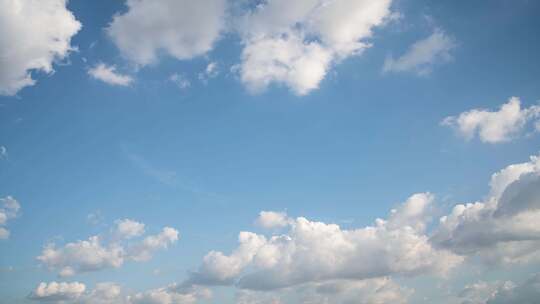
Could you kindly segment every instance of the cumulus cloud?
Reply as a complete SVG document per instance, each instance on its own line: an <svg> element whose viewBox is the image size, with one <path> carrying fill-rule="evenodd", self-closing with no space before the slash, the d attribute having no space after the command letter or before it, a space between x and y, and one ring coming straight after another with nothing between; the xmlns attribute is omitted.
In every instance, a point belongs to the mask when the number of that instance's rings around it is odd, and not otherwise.
<svg viewBox="0 0 540 304"><path fill-rule="evenodd" d="M104 236L92 236L87 240L81 240L65 244L63 247L58 247L52 243L45 246L41 254L37 259L39 261L51 271L58 271L59 275L64 277L74 275L78 273L97 271L109 268L120 268L126 260L139 261L145 261L150 259L155 251L167 248L178 240L178 231L170 227L166 227L158 234L149 236L132 244L125 244L124 240L142 235L145 225L131 220L120 220L116 222L116 226L112 233L112 241L108 242L104 242Z"/></svg>
<svg viewBox="0 0 540 304"><path fill-rule="evenodd" d="M279 228L284 227L288 225L290 220L285 212L262 211L261 211L256 221L256 224L264 228Z"/></svg>
<svg viewBox="0 0 540 304"><path fill-rule="evenodd" d="M415 195L409 199L386 220L378 219L374 226L356 229L346 230L337 225L311 221L302 217L288 220L289 231L285 234L268 237L248 232L241 232L239 236L239 245L229 256L217 251L212 251L205 256L199 270L191 274L189 283L206 285L220 285L235 284L241 288L255 290L270 290L310 283L337 280L361 280L394 275L414 275L422 273L444 274L461 262L462 258L444 250L437 250L430 245L428 238L422 231L424 225L417 225L418 221L428 218L425 214L431 201L430 193Z"/></svg>
<svg viewBox="0 0 540 304"><path fill-rule="evenodd" d="M149 260L154 252L160 249L167 249L170 245L175 243L179 238L179 233L176 229L169 227L165 227L160 233L156 235L152 235L145 238L140 242L131 247L128 253L129 258L136 261L145 261Z"/></svg>
<svg viewBox="0 0 540 304"><path fill-rule="evenodd" d="M537 224L540 218L540 157L534 156L527 162L509 166L493 175L490 183L491 187L490 194L484 201L456 205L449 215L443 216L440 220L439 226L430 240L439 247L449 249L460 255L479 257L487 263L508 264L525 263L533 261L540 261L540 228Z"/></svg>
<svg viewBox="0 0 540 304"><path fill-rule="evenodd" d="M131 76L118 73L115 66L109 66L103 63L100 63L88 70L88 74L93 78L104 82L111 85L118 86L129 86L133 82L133 78Z"/></svg>
<svg viewBox="0 0 540 304"><path fill-rule="evenodd" d="M145 231L145 224L129 219L124 219L120 220L116 220L115 222L114 237L121 239L128 239L142 235Z"/></svg>
<svg viewBox="0 0 540 304"><path fill-rule="evenodd" d="M61 282L62 283L52 282L48 283L42 282L37 287L29 296L30 299L35 300L51 302L59 302L73 300L77 299L85 292L86 288L84 284L76 282L71 283Z"/></svg>
<svg viewBox="0 0 540 304"><path fill-rule="evenodd" d="M8 221L16 217L20 209L20 204L16 199L11 196L7 196L4 198L0 198L0 239L8 239L10 235L10 231L6 227Z"/></svg>
<svg viewBox="0 0 540 304"><path fill-rule="evenodd" d="M0 0L0 49L0 95L13 95L26 86L34 85L35 81L30 72L39 71L52 74L54 62L66 58L70 52L74 49L71 45L71 38L80 30L81 25L70 11L66 8L67 0L48 0L34 1L12 0Z"/></svg>
<svg viewBox="0 0 540 304"><path fill-rule="evenodd" d="M539 123L540 111L540 106L534 105L527 108L521 108L521 100L517 97L511 97L508 102L502 105L498 111L492 111L484 109L475 109L464 112L456 116L451 116L444 119L441 125L452 127L467 140L470 140L477 135L482 142L491 143L497 143L506 142L512 140L522 132L529 122L535 121L535 125Z"/></svg>
<svg viewBox="0 0 540 304"><path fill-rule="evenodd" d="M451 52L456 46L455 40L439 29L437 29L428 37L416 42L401 56L397 58L390 56L386 58L383 68L383 72L400 72L413 71L420 75L425 75L430 73L434 65L449 62L452 58Z"/></svg>
<svg viewBox="0 0 540 304"><path fill-rule="evenodd" d="M161 1L145 0L127 0L127 12L116 15L107 30L109 35L125 57L140 65L146 65L156 62L158 54L162 52L178 59L189 59L206 53L211 50L223 29L225 24L226 0L201 0L197 1L183 0L165 0Z"/></svg>
<svg viewBox="0 0 540 304"><path fill-rule="evenodd" d="M317 88L329 70L331 64L351 56L357 55L370 46L366 41L372 34L372 29L383 24L391 14L390 10L391 0L348 1L344 0L313 0L297 1L273 0L261 3L241 16L238 28L244 46L239 71L241 81L253 92L263 91L272 83L284 85L299 95L304 95Z"/></svg>

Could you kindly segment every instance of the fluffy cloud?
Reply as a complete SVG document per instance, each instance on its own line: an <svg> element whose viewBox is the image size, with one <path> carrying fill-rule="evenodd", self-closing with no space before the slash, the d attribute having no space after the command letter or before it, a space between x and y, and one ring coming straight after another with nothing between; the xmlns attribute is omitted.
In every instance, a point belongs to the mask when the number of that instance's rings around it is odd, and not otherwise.
<svg viewBox="0 0 540 304"><path fill-rule="evenodd" d="M416 42L409 48L405 54L395 59L391 56L388 57L385 62L383 68L383 72L398 72L413 71L421 75L429 74L431 71L434 65L446 62L452 59L451 52L455 47L456 45L455 41L441 30L437 29L428 37Z"/></svg>
<svg viewBox="0 0 540 304"><path fill-rule="evenodd" d="M5 227L7 224L8 220L12 219L16 217L20 209L20 205L17 200L10 196L4 198L0 198L0 239L8 239L10 235L10 231Z"/></svg>
<svg viewBox="0 0 540 304"><path fill-rule="evenodd" d="M81 25L66 7L67 0L45 0L35 1L13 0L0 0L0 95L14 95L22 88L33 85L35 81L31 76L31 71L41 71L52 74L54 61L65 59L73 48L71 44L71 38L80 30Z"/></svg>
<svg viewBox="0 0 540 304"><path fill-rule="evenodd" d="M66 244L64 247L58 248L53 244L46 245L41 254L37 259L51 270L58 270L60 276L71 276L77 273L95 271L107 268L118 268L123 264L125 255L124 250L120 245L114 244L107 246L103 246L99 236L91 236L88 240L75 242Z"/></svg>
<svg viewBox="0 0 540 304"><path fill-rule="evenodd" d="M261 211L256 221L256 224L264 228L275 228L286 227L291 219L289 219L286 213L282 212L265 211Z"/></svg>
<svg viewBox="0 0 540 304"><path fill-rule="evenodd" d="M76 282L70 283L63 282L61 283L54 282L46 283L42 282L29 296L30 299L35 300L51 302L58 302L78 299L85 291L86 287L84 284Z"/></svg>
<svg viewBox="0 0 540 304"><path fill-rule="evenodd" d="M226 10L226 0L201 0L197 1L183 0L165 0L161 1L143 0L127 0L127 13L115 16L108 29L108 33L123 55L138 64L145 65L155 62L159 53L163 52L178 59L189 59L204 54L212 49L213 45L223 29Z"/></svg>
<svg viewBox="0 0 540 304"><path fill-rule="evenodd" d="M145 224L133 220L127 219L120 220L116 220L115 223L116 226L113 233L116 238L123 239L128 239L139 236L143 234L145 230Z"/></svg>
<svg viewBox="0 0 540 304"><path fill-rule="evenodd" d="M241 63L239 69L241 81L253 92L260 92L273 83L285 85L298 95L304 95L317 88L329 69L331 64L353 55L357 55L370 46L365 40L371 36L372 28L383 24L385 19L390 16L391 0L348 1L344 0L308 0L298 1L272 0L260 4L242 16L238 27L244 46Z"/></svg>
<svg viewBox="0 0 540 304"><path fill-rule="evenodd" d="M507 103L502 105L498 111L493 111L482 109L475 109L464 112L457 116L451 116L444 119L442 124L453 128L468 141L477 135L482 142L491 143L498 143L508 141L514 138L522 132L529 122L534 121L538 124L538 117L540 117L540 106L534 105L527 108L521 108L521 100L517 97L511 97Z"/></svg>
<svg viewBox="0 0 540 304"><path fill-rule="evenodd" d="M529 162L509 166L493 175L490 182L491 188L490 195L484 201L465 204L456 205L450 214L441 218L439 225L431 239L433 243L440 247L449 249L460 255L477 256L490 263L514 264L540 260L540 228L537 224L540 218L540 158L533 156Z"/></svg>
<svg viewBox="0 0 540 304"><path fill-rule="evenodd" d="M135 261L145 261L149 260L154 252L160 249L167 249L170 245L175 243L179 238L179 233L176 229L169 227L165 227L159 234L146 237L140 242L131 247L128 251L128 257Z"/></svg>
<svg viewBox="0 0 540 304"><path fill-rule="evenodd" d="M289 231L284 235L276 235L269 237L248 232L241 232L239 236L239 245L229 256L215 250L206 255L199 270L191 274L189 283L206 285L219 284L236 284L241 288L255 290L269 290L316 282L322 282L336 280L361 280L392 275L414 275L422 273L443 274L461 262L462 258L452 254L445 250L438 250L432 247L423 231L425 224L419 225L418 222L428 218L427 214L432 198L428 193L414 195L393 212L388 220L377 219L375 226L349 230L342 229L337 225L311 221L301 217L288 221ZM261 213L261 217L267 217L266 213Z"/></svg>
<svg viewBox="0 0 540 304"><path fill-rule="evenodd" d="M118 73L115 66L108 66L103 63L99 63L99 64L88 70L88 74L93 78L104 82L111 85L122 86L129 86L133 82L133 78L131 76Z"/></svg>
<svg viewBox="0 0 540 304"><path fill-rule="evenodd" d="M58 271L60 276L71 276L83 272L89 272L96 271L108 268L117 268L123 265L125 260L142 261L149 260L154 252L160 249L165 249L178 240L178 231L169 227L165 227L159 234L147 236L146 238L133 244L124 244L122 241L129 238L139 236L143 233L144 225L131 220L120 220L116 222L116 226L112 233L112 241L107 244L103 244L104 237L100 236L93 236L86 240L81 240L64 245L63 247L57 248L55 244L49 244L45 246L41 254L37 259L51 271Z"/></svg>

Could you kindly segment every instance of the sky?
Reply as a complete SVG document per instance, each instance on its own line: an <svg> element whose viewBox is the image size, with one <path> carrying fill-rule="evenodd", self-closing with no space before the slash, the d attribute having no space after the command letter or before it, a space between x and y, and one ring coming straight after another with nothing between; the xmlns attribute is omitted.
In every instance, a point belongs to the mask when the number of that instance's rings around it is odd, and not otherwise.
<svg viewBox="0 0 540 304"><path fill-rule="evenodd" d="M122 0L0 0L0 303L184 304L207 303L234 304L335 304L434 303L457 304L535 303L540 296L540 36L540 2L527 0L462 1L394 0Z"/></svg>

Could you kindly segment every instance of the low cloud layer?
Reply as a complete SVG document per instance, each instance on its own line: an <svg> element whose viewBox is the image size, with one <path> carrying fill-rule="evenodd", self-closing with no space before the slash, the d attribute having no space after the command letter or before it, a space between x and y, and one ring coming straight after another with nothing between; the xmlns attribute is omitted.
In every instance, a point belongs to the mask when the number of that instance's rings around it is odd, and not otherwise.
<svg viewBox="0 0 540 304"><path fill-rule="evenodd" d="M241 232L238 239L239 245L230 255L217 251L212 251L205 256L202 264L197 272L192 273L189 283L204 285L227 285L234 284L243 289L262 290L271 290L308 283L350 279L361 280L392 275L414 276L421 273L443 275L461 262L462 258L447 251L433 248L425 234L425 225L433 198L430 193L420 193L414 195L392 212L388 220L377 219L374 226L356 229L346 230L334 224L312 221L302 217L294 219L279 213L262 212L258 222L268 227L282 226L287 222L288 229L287 234L268 236L247 232Z"/></svg>

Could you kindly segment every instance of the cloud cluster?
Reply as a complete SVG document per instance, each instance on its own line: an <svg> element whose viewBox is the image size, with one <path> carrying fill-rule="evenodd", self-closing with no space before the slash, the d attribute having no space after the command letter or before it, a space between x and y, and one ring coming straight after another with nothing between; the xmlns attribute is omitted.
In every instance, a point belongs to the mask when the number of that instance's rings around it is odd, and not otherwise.
<svg viewBox="0 0 540 304"><path fill-rule="evenodd" d="M433 248L424 232L425 223L420 223L429 218L427 214L433 197L428 193L421 193L413 196L392 213L388 220L377 219L375 225L358 229L345 230L337 225L311 221L303 217L282 219L280 213L262 213L258 221L270 227L286 222L290 230L285 234L268 237L249 232L241 232L239 236L239 246L229 255L213 250L205 256L199 270L191 274L189 283L205 285L222 285L235 284L241 288L255 290L271 290L309 283L337 280L360 280L395 275L415 275L421 273L444 274L461 262L462 258L447 251Z"/></svg>
<svg viewBox="0 0 540 304"><path fill-rule="evenodd" d="M391 0L374 0L358 1L336 0L309 0L295 1L273 0L237 6L243 8L236 11L234 18L229 18L227 0L173 1L127 0L127 13L116 15L107 30L113 41L127 58L141 66L156 62L159 54L164 53L179 59L189 59L209 52L222 33L228 20L233 25L227 29L239 35L243 46L241 61L237 68L242 82L253 92L260 92L273 83L284 85L299 95L304 95L317 88L327 73L332 64L354 55L358 55L371 45L365 40L371 37L373 28L382 25L390 15ZM203 80L213 77L216 66L211 63L205 72L200 74Z"/></svg>
<svg viewBox="0 0 540 304"><path fill-rule="evenodd" d="M111 85L118 86L129 86L133 82L133 78L131 76L122 74L117 72L115 66L109 66L103 63L100 63L95 66L89 69L88 74L93 78L104 82Z"/></svg>
<svg viewBox="0 0 540 304"><path fill-rule="evenodd" d="M139 261L145 261L150 259L155 251L166 248L177 241L179 237L178 231L170 227L166 227L158 234L148 236L141 240L134 243L126 244L126 240L142 235L144 231L144 224L127 219L116 221L115 229L111 232L112 238L106 245L103 236L92 236L87 240L81 240L66 244L62 247L58 248L52 243L45 246L41 254L37 259L51 271L58 271L59 275L64 277L74 275L78 273L96 271L108 268L117 268L123 265L126 260Z"/></svg>
<svg viewBox="0 0 540 304"><path fill-rule="evenodd" d="M299 95L304 95L317 88L327 73L331 64L360 53L371 45L366 41L372 34L372 29L383 24L386 18L390 16L391 0L348 1L344 0L310 0L296 1L274 0L261 3L243 15L238 25L238 29L244 45L239 71L242 82L253 92L260 92L273 83L284 85Z"/></svg>
<svg viewBox="0 0 540 304"><path fill-rule="evenodd" d="M383 68L383 72L402 72L411 71L415 72L419 75L425 75L430 73L434 65L444 63L450 61L452 58L451 52L456 46L456 42L440 29L436 29L429 37L416 42L401 56L397 58L390 56L386 58Z"/></svg>
<svg viewBox="0 0 540 304"><path fill-rule="evenodd" d="M17 200L10 196L6 196L5 198L0 198L0 239L8 239L10 235L10 231L6 228L8 220L12 219L16 217L20 209L20 205Z"/></svg>
<svg viewBox="0 0 540 304"><path fill-rule="evenodd" d="M164 0L160 1L146 0L127 0L127 12L115 16L107 31L110 36L125 57L140 65L146 65L156 62L160 53L164 53L178 59L189 59L206 53L211 50L223 29L225 24L226 0L200 0L196 1L184 0Z"/></svg>
<svg viewBox="0 0 540 304"><path fill-rule="evenodd" d="M449 215L442 217L437 229L431 238L431 242L441 248L445 248L461 255L480 257L483 261L490 263L505 264L526 263L532 261L540 261L540 228L537 224L540 218L540 158L534 155L529 162L511 165L493 175L490 182L491 188L490 194L484 201L456 205Z"/></svg>
<svg viewBox="0 0 540 304"><path fill-rule="evenodd" d="M520 134L530 122L534 122L536 131L540 130L539 126L540 106L534 105L527 108L521 108L521 100L517 97L511 97L508 102L502 105L498 111L492 111L484 109L473 109L462 113L457 116L451 116L444 119L441 125L452 127L467 140L470 140L477 135L482 142L491 143L498 143L510 141Z"/></svg>
<svg viewBox="0 0 540 304"><path fill-rule="evenodd" d="M129 294L125 294L120 285L113 283L97 283L94 289L88 290L85 284L74 282L70 283L66 282L59 283L55 282L46 283L42 282L29 294L28 298L35 301L51 303L76 304L192 304L202 299L210 299L211 293L208 289L200 287L180 287L174 284L163 288L154 289L143 292Z"/></svg>
<svg viewBox="0 0 540 304"><path fill-rule="evenodd" d="M516 284L510 281L500 282L501 281L489 282L484 282L482 281L472 284L466 286L459 296L462 300L461 304L503 304L536 303L540 297L540 274L536 274L520 284Z"/></svg>
<svg viewBox="0 0 540 304"><path fill-rule="evenodd" d="M70 52L74 49L71 45L71 38L80 30L81 25L66 7L67 0L45 0L35 1L13 0L0 0L0 95L14 95L22 88L33 85L36 81L32 78L31 71L41 71L47 73L53 73L53 62L66 58Z"/></svg>

